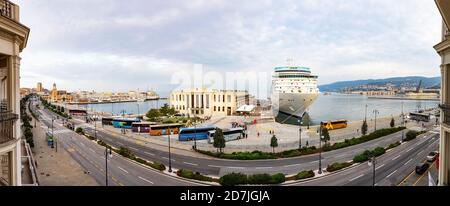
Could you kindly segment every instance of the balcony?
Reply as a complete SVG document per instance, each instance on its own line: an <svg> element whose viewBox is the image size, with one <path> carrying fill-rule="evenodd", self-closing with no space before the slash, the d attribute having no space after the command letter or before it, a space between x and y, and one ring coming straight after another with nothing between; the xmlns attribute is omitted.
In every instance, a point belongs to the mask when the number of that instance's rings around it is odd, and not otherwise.
<svg viewBox="0 0 450 206"><path fill-rule="evenodd" d="M13 131L14 131L14 125L18 118L18 115L10 112L11 111L0 111L0 145L7 142L15 139Z"/></svg>
<svg viewBox="0 0 450 206"><path fill-rule="evenodd" d="M19 20L19 7L13 3L7 0L0 0L0 12L1 16L3 16L16 21L18 22Z"/></svg>
<svg viewBox="0 0 450 206"><path fill-rule="evenodd" d="M450 127L450 104L442 104L438 106L441 108L441 109L443 113L443 118L442 123L446 125L448 126L446 127Z"/></svg>

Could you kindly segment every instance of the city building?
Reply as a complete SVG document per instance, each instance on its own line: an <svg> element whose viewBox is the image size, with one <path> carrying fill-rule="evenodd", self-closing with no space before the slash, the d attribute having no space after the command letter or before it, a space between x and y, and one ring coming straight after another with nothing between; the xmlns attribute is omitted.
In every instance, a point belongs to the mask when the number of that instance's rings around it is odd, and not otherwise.
<svg viewBox="0 0 450 206"><path fill-rule="evenodd" d="M435 0L438 8L443 18L442 35L442 41L434 47L441 57L441 63L440 68L442 77L441 82L441 102L440 106L441 110L441 122L440 142L439 169L439 185L444 186L444 185L448 186L450 182L450 89L450 30L449 32L450 24L450 1L446 0Z"/></svg>
<svg viewBox="0 0 450 206"><path fill-rule="evenodd" d="M43 90L42 83L40 82L37 83L36 92L40 93L38 92L43 92Z"/></svg>
<svg viewBox="0 0 450 206"><path fill-rule="evenodd" d="M219 116L217 115L225 116L229 116L235 114L237 109L243 105L249 105L249 95L247 91L229 90L219 90L204 88L192 88L178 91L172 91L170 95L169 102L170 106L172 107L181 114L192 116Z"/></svg>
<svg viewBox="0 0 450 206"><path fill-rule="evenodd" d="M15 4L7 0L0 0L0 106L0 185L22 185L21 172L22 172L21 159L21 137L19 116L20 112L20 95L19 91L20 85L20 65L21 57L19 55L26 46L30 29L19 22L19 7Z"/></svg>

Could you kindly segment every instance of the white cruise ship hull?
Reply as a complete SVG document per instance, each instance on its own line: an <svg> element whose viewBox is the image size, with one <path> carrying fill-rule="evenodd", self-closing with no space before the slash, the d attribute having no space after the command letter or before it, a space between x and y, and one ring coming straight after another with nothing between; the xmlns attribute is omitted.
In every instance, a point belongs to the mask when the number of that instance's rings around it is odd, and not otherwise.
<svg viewBox="0 0 450 206"><path fill-rule="evenodd" d="M292 117L297 118L301 118L304 114L307 109L318 97L318 93L278 93L274 92L271 99L272 101L272 107L273 115L276 117L280 115L285 116L288 118Z"/></svg>

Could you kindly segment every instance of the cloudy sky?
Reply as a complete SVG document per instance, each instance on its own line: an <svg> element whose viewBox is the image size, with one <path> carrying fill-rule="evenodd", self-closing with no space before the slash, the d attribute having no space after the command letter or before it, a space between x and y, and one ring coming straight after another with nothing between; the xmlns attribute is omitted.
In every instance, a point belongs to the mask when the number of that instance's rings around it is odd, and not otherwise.
<svg viewBox="0 0 450 206"><path fill-rule="evenodd" d="M319 85L337 81L412 75L439 76L439 58L432 46L440 41L441 20L434 2L429 0L249 0L166 0L15 0L21 7L21 21L31 29L28 46L22 55L21 87L35 87L36 82L42 82L47 89L54 81L60 89L72 90L121 91L152 88L163 94L173 88L173 74L191 74L195 65L203 65L203 72L216 72L223 74L230 72L271 72L273 67L286 64L286 58L293 58L296 64L312 68L313 73L319 75Z"/></svg>

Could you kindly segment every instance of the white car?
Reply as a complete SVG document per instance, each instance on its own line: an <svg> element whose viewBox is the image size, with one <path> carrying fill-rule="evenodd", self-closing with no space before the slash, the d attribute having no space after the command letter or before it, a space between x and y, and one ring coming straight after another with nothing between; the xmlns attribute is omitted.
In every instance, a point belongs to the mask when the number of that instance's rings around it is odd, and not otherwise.
<svg viewBox="0 0 450 206"><path fill-rule="evenodd" d="M432 151L434 152L430 152L427 156L427 160L428 162L432 162L436 160L436 158L439 153L436 151Z"/></svg>

